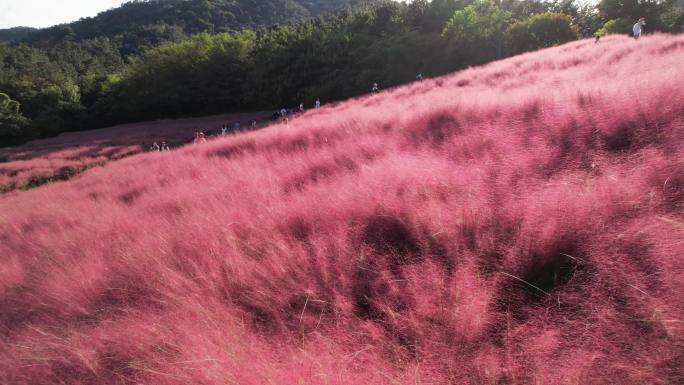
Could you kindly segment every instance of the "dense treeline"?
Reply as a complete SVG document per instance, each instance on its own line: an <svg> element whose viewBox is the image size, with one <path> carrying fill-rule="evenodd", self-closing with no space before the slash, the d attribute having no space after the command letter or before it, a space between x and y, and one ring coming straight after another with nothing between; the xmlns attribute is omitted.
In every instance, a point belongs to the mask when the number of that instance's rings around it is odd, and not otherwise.
<svg viewBox="0 0 684 385"><path fill-rule="evenodd" d="M79 41L101 37L108 37L119 42L122 55L140 54L144 49L164 41L175 40L179 37L205 32L216 33L235 31L247 28L257 28L297 21L306 18L331 13L344 7L377 2L377 0L190 0L132 0L119 7L100 13L95 17L85 18L72 23L59 25L25 34L21 40L35 47L54 47L66 41Z"/></svg>
<svg viewBox="0 0 684 385"><path fill-rule="evenodd" d="M221 112L272 109L304 103L310 106L317 97L326 102L366 93L375 81L385 88L413 80L419 72L426 76L438 75L517 53L562 43L587 34L613 32L622 25L621 33L628 33L633 20L644 14L648 19L647 31L680 31L683 24L682 12L674 0L628 4L621 0L602 0L597 7L581 7L569 0L551 2L535 0L416 0L410 3L376 2L371 6L342 10L331 16L314 18L276 26L221 32L224 19L201 26L207 16L190 17L187 9L201 9L217 1L170 1L134 2L106 13L107 17L87 28L78 25L87 19L68 26L74 35L66 39L42 30L29 36L31 40L46 35L30 44L0 44L0 89L13 103L0 117L0 141L7 144L60 132L140 120ZM155 3L160 14L172 14L186 22L166 25L166 19L141 11L141 19L121 28L115 23L117 12L154 9ZM296 4L304 10L301 15L328 11L349 1L279 1L272 4ZM231 2L246 7L265 2L241 0ZM175 13L165 9L174 5L183 10ZM156 23L139 27L151 19Z"/></svg>
<svg viewBox="0 0 684 385"><path fill-rule="evenodd" d="M22 40L26 38L32 32L37 31L33 28L27 27L13 27L15 28L4 29L0 29L0 42L17 42Z"/></svg>

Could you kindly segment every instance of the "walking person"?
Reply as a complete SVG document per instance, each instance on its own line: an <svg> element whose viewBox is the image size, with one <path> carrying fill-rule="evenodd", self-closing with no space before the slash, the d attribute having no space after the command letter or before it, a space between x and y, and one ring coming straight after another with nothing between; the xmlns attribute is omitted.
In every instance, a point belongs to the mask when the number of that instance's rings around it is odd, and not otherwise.
<svg viewBox="0 0 684 385"><path fill-rule="evenodd" d="M642 28L646 23L645 19L646 18L642 17L633 25L633 35L634 39L639 39L642 33Z"/></svg>
<svg viewBox="0 0 684 385"><path fill-rule="evenodd" d="M195 133L194 144L202 143L207 142L204 132L200 131L199 131Z"/></svg>
<svg viewBox="0 0 684 385"><path fill-rule="evenodd" d="M372 92L374 93L378 93L379 91L378 83L373 83Z"/></svg>
<svg viewBox="0 0 684 385"><path fill-rule="evenodd" d="M416 80L421 81L423 81L423 77L422 73L418 73L417 77L416 75Z"/></svg>
<svg viewBox="0 0 684 385"><path fill-rule="evenodd" d="M300 114L302 112L304 112L304 104L303 102L299 104L299 110Z"/></svg>
<svg viewBox="0 0 684 385"><path fill-rule="evenodd" d="M164 151L170 151L170 149L166 142L164 141L162 141L161 148L162 153Z"/></svg>
<svg viewBox="0 0 684 385"><path fill-rule="evenodd" d="M155 141L151 147L150 148L151 151L158 152L160 151L160 147L156 141Z"/></svg>
<svg viewBox="0 0 684 385"><path fill-rule="evenodd" d="M317 98L315 104L315 108L317 109L321 107L321 103L319 98Z"/></svg>

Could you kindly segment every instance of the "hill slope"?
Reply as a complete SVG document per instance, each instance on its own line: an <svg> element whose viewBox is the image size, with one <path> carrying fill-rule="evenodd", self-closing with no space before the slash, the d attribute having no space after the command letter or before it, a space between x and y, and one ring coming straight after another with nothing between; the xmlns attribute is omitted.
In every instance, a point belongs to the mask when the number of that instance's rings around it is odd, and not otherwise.
<svg viewBox="0 0 684 385"><path fill-rule="evenodd" d="M637 40L612 36L597 45L587 39L312 111L285 125L166 153L135 156L89 171L72 181L0 197L0 383L25 384L188 384L291 384L295 383L364 384L454 383L461 384L675 384L684 382L684 263L681 258L684 235L684 76L679 67L684 57L684 36L658 35Z"/></svg>
<svg viewBox="0 0 684 385"><path fill-rule="evenodd" d="M219 135L221 127L233 127L236 122L240 123L242 129L249 128L251 120L257 120L259 128L270 121L271 112L251 112L253 113L213 115L202 117L171 120L168 119L115 126L107 128L61 134L57 137L33 141L21 146L0 148L0 194L20 188L36 187L51 180L70 178L87 169L105 164L110 161L147 151L154 142L166 141L171 148L184 145L192 141L194 133L198 130L202 130L209 136Z"/></svg>
<svg viewBox="0 0 684 385"><path fill-rule="evenodd" d="M13 27L15 28L0 29L0 42L14 42L22 40L28 36L31 32L35 32L36 29L28 27Z"/></svg>
<svg viewBox="0 0 684 385"><path fill-rule="evenodd" d="M186 34L205 32L214 33L239 30L245 28L256 28L289 22L333 12L345 6L373 2L373 0L317 0L311 1L297 0L151 0L149 1L133 1L125 3L120 7L105 11L94 17L86 18L73 22L39 30L31 33L23 40L36 46L55 46L65 41L89 39L100 37L112 37L124 34L144 34L148 35L158 33L169 34L160 30L162 26L179 28Z"/></svg>

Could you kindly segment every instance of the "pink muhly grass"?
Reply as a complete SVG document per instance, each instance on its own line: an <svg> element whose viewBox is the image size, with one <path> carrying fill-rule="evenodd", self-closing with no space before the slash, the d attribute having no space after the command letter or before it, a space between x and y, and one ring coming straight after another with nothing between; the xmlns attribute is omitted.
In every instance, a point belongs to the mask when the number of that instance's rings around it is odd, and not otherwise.
<svg viewBox="0 0 684 385"><path fill-rule="evenodd" d="M638 40L609 36L600 47L583 40L308 112L287 124L160 154L140 154L90 170L66 183L52 183L31 191L4 195L0 204L0 383L23 384L189 384L325 383L330 384L500 383L517 384L672 384L684 381L684 265L681 259L684 225L684 137L684 73L678 70L684 56L684 36L657 35Z"/></svg>

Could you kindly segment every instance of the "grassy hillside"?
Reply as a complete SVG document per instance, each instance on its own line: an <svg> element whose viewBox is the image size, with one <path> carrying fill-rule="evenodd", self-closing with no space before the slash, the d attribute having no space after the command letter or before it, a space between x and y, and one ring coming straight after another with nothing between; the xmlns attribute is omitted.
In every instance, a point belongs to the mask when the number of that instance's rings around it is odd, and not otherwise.
<svg viewBox="0 0 684 385"><path fill-rule="evenodd" d="M17 384L444 384L675 384L684 382L684 263L681 258L684 235L684 74L679 67L684 57L684 36L655 35L638 40L610 35L597 45L591 40L579 41L307 112L301 118L254 132L163 153L137 155L88 171L75 179L0 198L0 383Z"/></svg>
<svg viewBox="0 0 684 385"><path fill-rule="evenodd" d="M166 141L172 148L184 145L191 142L196 131L203 130L207 135L216 136L224 125L232 129L235 122L241 122L241 129L250 128L251 120L258 120L258 129L271 118L271 112L256 112L252 113L215 115L203 117L171 120L169 119L116 126L108 128L70 133L65 133L53 138L32 141L23 146L0 148L0 194L19 189L33 188L51 181L71 178L81 172L96 166L102 166L110 161L147 151L154 142Z"/></svg>

